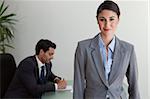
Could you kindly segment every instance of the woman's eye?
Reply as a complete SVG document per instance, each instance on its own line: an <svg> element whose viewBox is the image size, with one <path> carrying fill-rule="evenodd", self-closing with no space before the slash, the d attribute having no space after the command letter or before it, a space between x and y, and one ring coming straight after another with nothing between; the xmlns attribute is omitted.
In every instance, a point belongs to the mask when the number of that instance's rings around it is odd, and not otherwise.
<svg viewBox="0 0 150 99"><path fill-rule="evenodd" d="M104 21L104 19L100 19L100 21Z"/></svg>
<svg viewBox="0 0 150 99"><path fill-rule="evenodd" d="M113 21L115 19L110 19L110 21Z"/></svg>

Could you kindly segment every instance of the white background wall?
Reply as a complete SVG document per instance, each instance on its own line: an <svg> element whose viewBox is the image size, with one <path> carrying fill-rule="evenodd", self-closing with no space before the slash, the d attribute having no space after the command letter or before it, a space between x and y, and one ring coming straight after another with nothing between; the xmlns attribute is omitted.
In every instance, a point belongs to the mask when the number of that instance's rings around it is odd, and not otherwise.
<svg viewBox="0 0 150 99"><path fill-rule="evenodd" d="M100 0L94 1L84 1L86 0L79 1L75 1L71 0L71 1L40 0L14 0L16 1L9 0L5 0L10 6L10 11L16 12L18 21L16 28L14 43L15 49L9 51L14 55L17 65L21 60L30 55L34 55L35 45L39 39L43 38L51 40L57 44L57 47L55 57L53 61L53 71L57 74L62 76L67 79L73 79L73 68L74 54L76 46L78 41L89 38L94 37L99 31L98 26L96 20L96 12L97 8L101 2ZM148 77L150 74L148 74L148 68L150 72L150 68L148 66L148 9L148 2L145 0L141 1L139 0L135 1L135 0L130 1L122 0L119 2L118 0L117 2L120 7L121 13L120 21L116 35L120 38L131 43L135 46L137 56L139 73L139 83L140 91L142 99L146 99L150 99L150 97L148 98ZM150 83L150 78L149 81Z"/></svg>
<svg viewBox="0 0 150 99"><path fill-rule="evenodd" d="M150 60L150 18L148 18L148 60ZM148 95L149 99L150 99L150 61L148 61ZM150 0L148 3L148 17L150 17Z"/></svg>

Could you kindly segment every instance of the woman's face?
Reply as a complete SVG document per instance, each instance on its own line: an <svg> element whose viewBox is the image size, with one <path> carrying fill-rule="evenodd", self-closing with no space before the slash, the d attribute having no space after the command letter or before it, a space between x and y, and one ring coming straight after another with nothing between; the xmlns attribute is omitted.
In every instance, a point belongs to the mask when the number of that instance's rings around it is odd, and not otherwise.
<svg viewBox="0 0 150 99"><path fill-rule="evenodd" d="M119 19L116 13L110 10L102 10L101 14L100 12L99 14L97 18L97 19L99 26L100 29L102 34L105 35L114 35L116 29L119 21Z"/></svg>

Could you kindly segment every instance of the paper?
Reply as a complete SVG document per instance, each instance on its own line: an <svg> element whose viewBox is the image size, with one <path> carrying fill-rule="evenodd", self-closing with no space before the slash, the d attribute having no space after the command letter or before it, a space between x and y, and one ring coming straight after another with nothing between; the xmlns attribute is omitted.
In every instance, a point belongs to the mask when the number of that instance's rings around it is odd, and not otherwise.
<svg viewBox="0 0 150 99"><path fill-rule="evenodd" d="M72 86L71 85L67 85L65 89L59 89L56 91L71 91L72 90Z"/></svg>

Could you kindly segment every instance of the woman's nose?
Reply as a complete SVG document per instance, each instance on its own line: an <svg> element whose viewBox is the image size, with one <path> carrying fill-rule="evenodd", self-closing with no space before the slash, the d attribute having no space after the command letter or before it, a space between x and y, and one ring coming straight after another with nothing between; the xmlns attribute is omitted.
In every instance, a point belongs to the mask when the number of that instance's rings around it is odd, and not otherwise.
<svg viewBox="0 0 150 99"><path fill-rule="evenodd" d="M105 21L105 28L108 28L109 30L110 26L110 22L109 21Z"/></svg>

